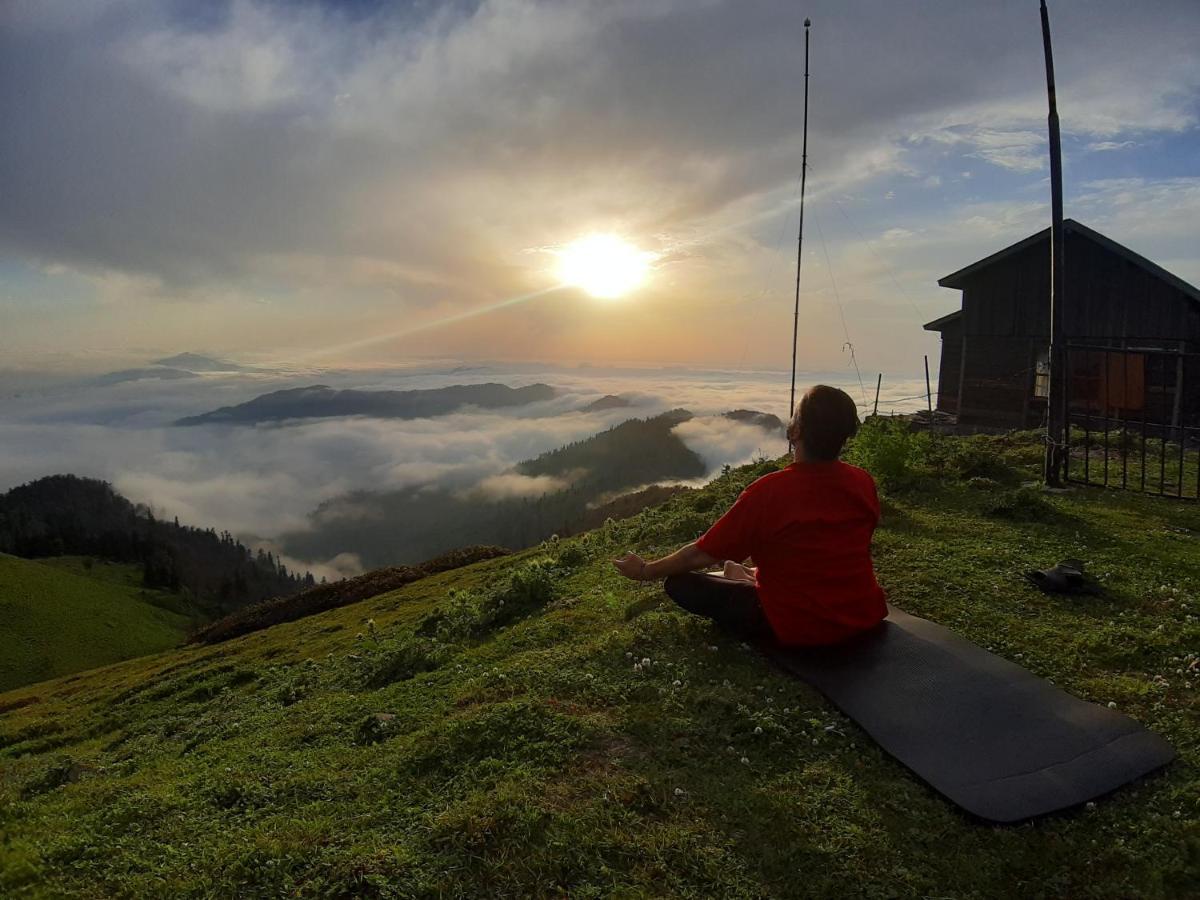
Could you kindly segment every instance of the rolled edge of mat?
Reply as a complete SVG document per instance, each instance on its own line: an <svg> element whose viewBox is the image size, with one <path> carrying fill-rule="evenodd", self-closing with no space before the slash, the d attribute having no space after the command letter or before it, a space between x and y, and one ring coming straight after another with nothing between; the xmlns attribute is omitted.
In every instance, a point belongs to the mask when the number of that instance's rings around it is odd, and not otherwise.
<svg viewBox="0 0 1200 900"><path fill-rule="evenodd" d="M1103 797L1162 768L1173 760L1176 754L1172 746L1159 735L1144 729L1122 735L1071 759L1028 772L980 783L955 786L953 800L971 814L991 822L1011 824L1066 810Z"/></svg>

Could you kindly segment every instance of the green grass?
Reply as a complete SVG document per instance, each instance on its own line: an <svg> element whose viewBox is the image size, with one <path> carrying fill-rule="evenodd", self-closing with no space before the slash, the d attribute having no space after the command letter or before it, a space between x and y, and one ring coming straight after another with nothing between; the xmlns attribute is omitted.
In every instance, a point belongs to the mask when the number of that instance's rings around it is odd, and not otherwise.
<svg viewBox="0 0 1200 900"><path fill-rule="evenodd" d="M970 821L893 761L814 691L768 666L757 654L669 606L656 588L622 581L606 561L625 548L658 554L692 538L770 463L733 471L706 488L587 535L424 579L398 591L211 647L172 651L0 695L0 894L7 896L615 897L1177 897L1195 893L1200 867L1200 734L1196 688L1200 680L1200 509L1192 505L1082 488L989 516L1001 482L957 462L959 475L923 476L888 496L876 547L877 569L895 604L947 625L1085 699L1112 703L1171 740L1181 756L1165 772L1079 810L1018 827L994 828ZM1106 598L1049 598L1023 583L1020 572L1080 556L1111 591ZM1014 439L985 445L1006 452L1018 483L1039 452L1036 444Z"/></svg>
<svg viewBox="0 0 1200 900"><path fill-rule="evenodd" d="M3 690L163 650L179 643L192 623L177 598L164 592L142 590L137 567L68 557L33 561L0 554L0 686Z"/></svg>

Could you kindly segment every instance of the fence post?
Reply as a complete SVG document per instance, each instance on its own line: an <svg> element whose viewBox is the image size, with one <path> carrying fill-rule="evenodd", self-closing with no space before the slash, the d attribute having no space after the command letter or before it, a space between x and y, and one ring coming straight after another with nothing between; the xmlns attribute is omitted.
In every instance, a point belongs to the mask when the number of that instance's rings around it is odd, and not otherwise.
<svg viewBox="0 0 1200 900"><path fill-rule="evenodd" d="M882 378L882 373L878 373L872 416L877 416L880 390Z"/></svg>
<svg viewBox="0 0 1200 900"><path fill-rule="evenodd" d="M925 375L927 394L927 404L930 415L930 420L932 423L932 412L933 414L931 387L930 380L928 360L928 355L924 356Z"/></svg>

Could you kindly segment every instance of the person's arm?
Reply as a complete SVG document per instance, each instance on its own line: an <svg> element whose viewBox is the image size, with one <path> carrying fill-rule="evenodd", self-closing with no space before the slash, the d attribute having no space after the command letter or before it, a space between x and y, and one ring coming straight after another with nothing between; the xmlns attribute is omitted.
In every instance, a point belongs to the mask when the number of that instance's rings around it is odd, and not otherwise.
<svg viewBox="0 0 1200 900"><path fill-rule="evenodd" d="M629 552L613 562L619 573L628 578L638 581L658 580L672 575L685 573L712 566L721 561L696 547L696 542L691 542L668 556L652 561L646 561L636 554Z"/></svg>
<svg viewBox="0 0 1200 900"><path fill-rule="evenodd" d="M670 555L649 563L631 552L613 562L621 574L635 580L653 580L712 566L728 559L744 559L752 555L755 529L755 501L753 485L741 494L733 506L701 537Z"/></svg>

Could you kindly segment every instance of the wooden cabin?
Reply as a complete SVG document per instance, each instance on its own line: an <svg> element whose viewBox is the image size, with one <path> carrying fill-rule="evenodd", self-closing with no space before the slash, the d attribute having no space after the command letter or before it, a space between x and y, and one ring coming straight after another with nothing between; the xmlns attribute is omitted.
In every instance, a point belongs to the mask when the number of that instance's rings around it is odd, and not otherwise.
<svg viewBox="0 0 1200 900"><path fill-rule="evenodd" d="M1200 290L1134 252L1070 218L1064 222L1065 296L1063 323L1066 342L1074 347L1068 354L1069 397L1072 416L1097 415L1175 425L1200 425L1200 356L1185 355L1200 352ZM986 428L1030 428L1044 423L1048 380L1050 233L1048 228L940 279L938 285L962 291L961 309L923 325L942 334L937 409L957 417L959 425Z"/></svg>

